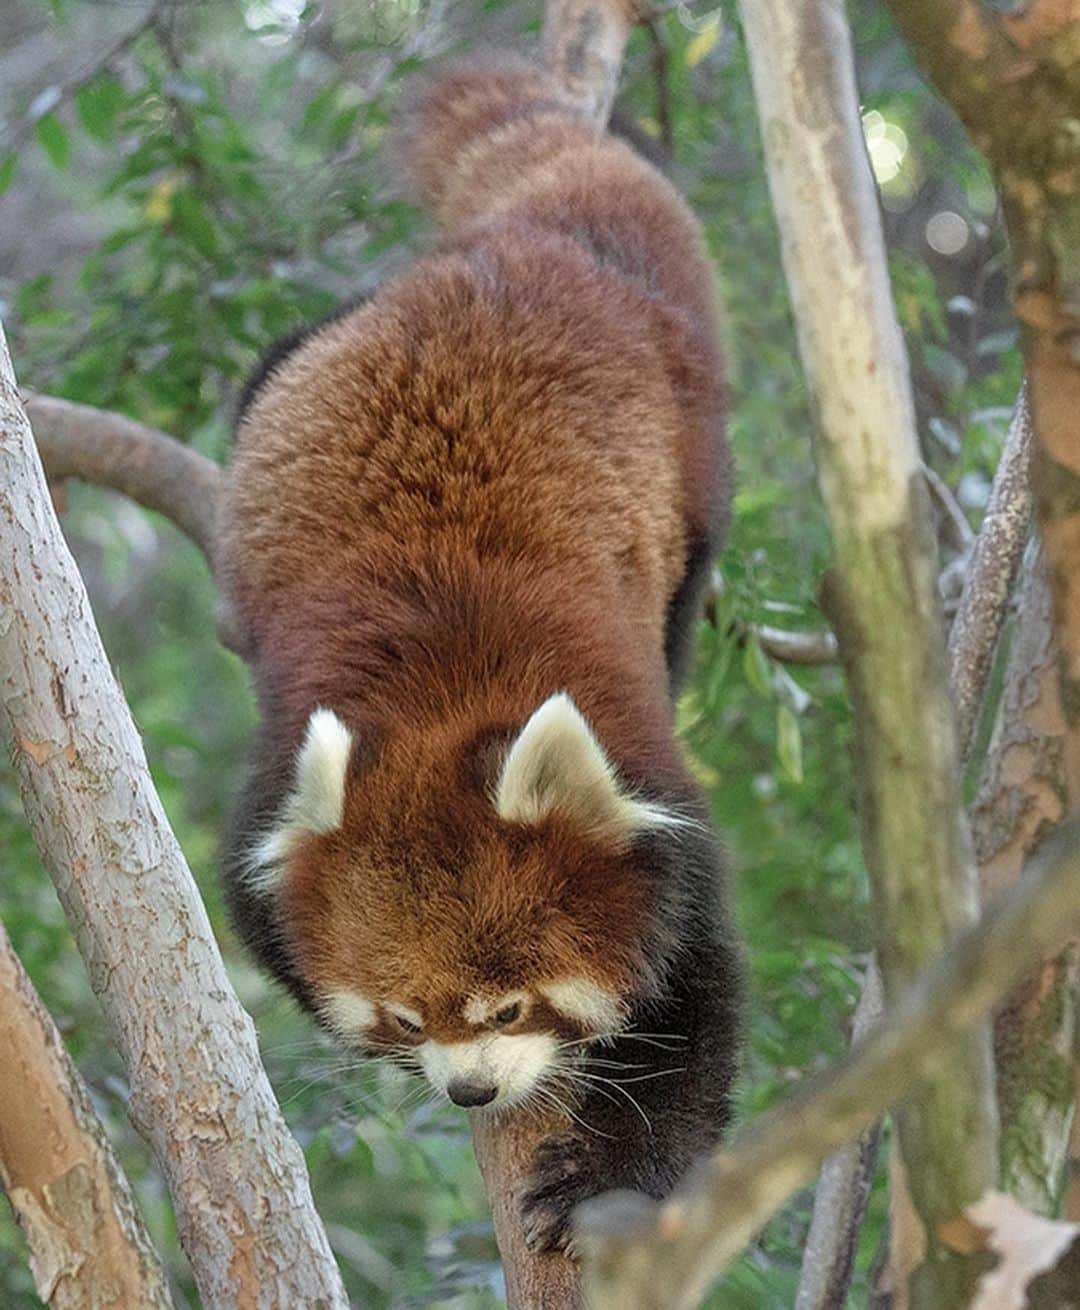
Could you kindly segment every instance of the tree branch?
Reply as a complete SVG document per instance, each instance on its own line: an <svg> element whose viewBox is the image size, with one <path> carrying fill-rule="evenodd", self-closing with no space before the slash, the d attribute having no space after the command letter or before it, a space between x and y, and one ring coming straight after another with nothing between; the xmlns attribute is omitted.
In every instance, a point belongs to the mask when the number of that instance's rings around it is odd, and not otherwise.
<svg viewBox="0 0 1080 1310"><path fill-rule="evenodd" d="M809 1182L826 1154L856 1136L931 1070L947 1063L967 1032L1034 961L1054 954L1080 922L1080 825L1072 824L1044 847L1018 886L993 904L976 926L959 938L906 990L881 1024L837 1068L807 1081L780 1106L757 1119L730 1148L714 1154L700 1173L661 1205L636 1196L632 1206L607 1197L583 1207L579 1239L585 1252L590 1310L651 1310L660 1305L676 1310L696 1305L708 1286L793 1191Z"/></svg>
<svg viewBox="0 0 1080 1310"><path fill-rule="evenodd" d="M119 491L145 508L156 511L170 520L202 550L212 567L216 516L223 474L221 466L164 433L120 414L37 393L28 393L24 401L45 470L51 482L72 478Z"/></svg>
<svg viewBox="0 0 1080 1310"><path fill-rule="evenodd" d="M623 56L630 31L640 17L636 0L546 0L543 40L544 62L568 97L601 128L606 123L616 94Z"/></svg>
<svg viewBox="0 0 1080 1310"><path fill-rule="evenodd" d="M964 811L936 583L936 552L918 447L906 356L892 304L876 192L865 152L850 37L842 7L833 0L807 0L796 7L779 0L754 0L741 6L770 181L804 364L820 412L816 459L835 544L835 568L826 589L855 710L856 766L865 855L877 906L879 959L889 1000L974 919L975 873ZM970 1272L963 1258L938 1242L938 1226L983 1194L996 1178L995 1114L989 1033L982 1027L955 1044L949 1068L939 1067L896 1116L902 1149L927 1244L918 1293L938 1310L966 1303L962 1287Z"/></svg>
<svg viewBox="0 0 1080 1310"><path fill-rule="evenodd" d="M28 822L67 915L129 1074L132 1117L155 1150L175 1202L179 1232L207 1309L266 1304L342 1307L348 1305L324 1231L314 1208L302 1154L285 1126L260 1062L253 1026L233 993L198 893L150 779L142 746L100 642L80 576L59 530L0 328L0 670L0 721L14 744L14 761Z"/></svg>
<svg viewBox="0 0 1080 1310"><path fill-rule="evenodd" d="M876 1169L881 1130L880 1120L858 1138L826 1159L815 1191L811 1222L805 1243L795 1310L835 1310L846 1303L861 1231ZM882 985L875 958L870 957L853 1023L852 1042L856 1046L880 1023L883 1015Z"/></svg>
<svg viewBox="0 0 1080 1310"><path fill-rule="evenodd" d="M956 711L958 740L962 756L967 756L974 737L995 652L1008 609L1008 603L1030 528L1032 499L1031 484L1031 460L1033 437L1026 386L1021 387L997 468L983 522L968 563L961 601L951 628L948 645L949 677Z"/></svg>
<svg viewBox="0 0 1080 1310"><path fill-rule="evenodd" d="M0 925L0 1162L0 1179L29 1245L31 1269L40 1298L55 1310L82 1310L104 1304L106 1294L112 1304L156 1310L168 1310L172 1306L165 1275L139 1217L131 1192L88 1094L58 1032Z"/></svg>
<svg viewBox="0 0 1080 1310"><path fill-rule="evenodd" d="M1061 704L1050 595L1041 550L1033 548L1025 561L1020 587L1018 610L997 718L978 794L972 807L973 830L983 898L988 899L1014 884L1039 846L1065 819L1064 740L1066 726ZM1034 1212L1053 1217L1062 1191L1074 1105L1071 1071L1074 1044L1076 961L1072 949L1055 958L1040 962L998 1009L993 1027L1001 1132L1001 1180L1003 1188Z"/></svg>

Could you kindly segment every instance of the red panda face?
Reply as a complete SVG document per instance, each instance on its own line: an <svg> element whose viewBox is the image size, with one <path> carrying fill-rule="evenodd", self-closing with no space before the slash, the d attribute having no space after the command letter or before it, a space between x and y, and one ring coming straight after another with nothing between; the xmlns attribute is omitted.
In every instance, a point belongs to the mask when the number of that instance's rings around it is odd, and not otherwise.
<svg viewBox="0 0 1080 1310"><path fill-rule="evenodd" d="M345 1041L390 1054L424 1074L436 1089L461 1105L512 1105L540 1094L589 1042L619 1033L634 998L647 994L653 981L645 947L651 880L635 852L635 838L642 830L675 826L683 820L623 790L599 743L568 695L556 694L542 704L504 751L488 784L468 790L444 760L440 776L408 771L408 749L395 748L356 781L349 780L353 733L330 709L315 710L298 759L295 786L276 825L254 853L251 877L280 901L296 961L324 1022Z"/></svg>

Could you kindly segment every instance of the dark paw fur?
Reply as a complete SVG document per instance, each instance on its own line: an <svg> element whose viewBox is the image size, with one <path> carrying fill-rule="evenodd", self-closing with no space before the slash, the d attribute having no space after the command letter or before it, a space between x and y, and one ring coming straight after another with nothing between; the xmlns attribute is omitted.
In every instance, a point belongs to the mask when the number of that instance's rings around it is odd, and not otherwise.
<svg viewBox="0 0 1080 1310"><path fill-rule="evenodd" d="M573 1251L572 1215L576 1206L595 1194L598 1190L595 1180L589 1178L587 1172L587 1157L580 1139L571 1135L546 1140L536 1151L531 1178L520 1200L520 1208L526 1244L535 1253L562 1250Z"/></svg>

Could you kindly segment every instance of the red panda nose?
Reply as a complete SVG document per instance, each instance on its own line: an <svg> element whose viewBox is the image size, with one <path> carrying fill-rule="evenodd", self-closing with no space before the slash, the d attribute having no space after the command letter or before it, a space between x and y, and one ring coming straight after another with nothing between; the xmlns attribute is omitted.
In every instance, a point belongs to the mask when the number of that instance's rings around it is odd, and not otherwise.
<svg viewBox="0 0 1080 1310"><path fill-rule="evenodd" d="M451 1101L460 1106L467 1107L476 1107L490 1103L496 1097L497 1087L490 1085L482 1085L456 1080L448 1082L447 1093Z"/></svg>

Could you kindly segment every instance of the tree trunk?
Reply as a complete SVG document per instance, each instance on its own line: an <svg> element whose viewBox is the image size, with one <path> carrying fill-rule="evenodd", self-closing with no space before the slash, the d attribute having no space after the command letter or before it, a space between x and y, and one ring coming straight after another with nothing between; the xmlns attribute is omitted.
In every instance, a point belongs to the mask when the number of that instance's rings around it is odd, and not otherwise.
<svg viewBox="0 0 1080 1310"><path fill-rule="evenodd" d="M0 1178L29 1247L31 1268L38 1294L54 1310L105 1310L133 1306L143 1310L169 1310L172 1305L164 1273L139 1217L129 1188L80 1077L53 1022L41 1002L0 925Z"/></svg>
<svg viewBox="0 0 1080 1310"><path fill-rule="evenodd" d="M906 357L892 304L877 198L863 142L850 38L841 6L832 0L752 0L742 10L773 198L806 372L820 412L816 460L833 534L836 564L826 592L855 709L856 762L864 849L877 907L879 960L889 1001L975 917L975 872L960 791L960 771L936 590L935 551L918 450ZM924 1237L923 1257L911 1283L912 1306L944 1310L969 1303L975 1264L939 1242L938 1227L984 1193L996 1180L996 1124L989 1033L977 1027L958 1044L950 1060L896 1114L901 1149Z"/></svg>
<svg viewBox="0 0 1080 1310"><path fill-rule="evenodd" d="M59 530L0 329L0 720L10 736L26 815L128 1069L132 1118L153 1147L173 1195L181 1238L207 1310L281 1306L344 1307L348 1302L314 1205L302 1154L285 1126L259 1059L253 1026L232 991L193 880L151 782L141 743L101 645L81 579Z"/></svg>

